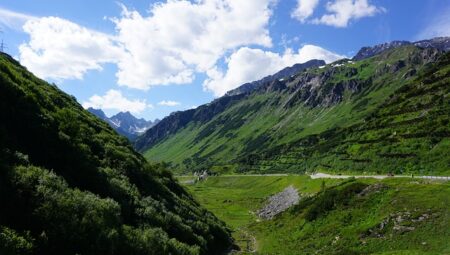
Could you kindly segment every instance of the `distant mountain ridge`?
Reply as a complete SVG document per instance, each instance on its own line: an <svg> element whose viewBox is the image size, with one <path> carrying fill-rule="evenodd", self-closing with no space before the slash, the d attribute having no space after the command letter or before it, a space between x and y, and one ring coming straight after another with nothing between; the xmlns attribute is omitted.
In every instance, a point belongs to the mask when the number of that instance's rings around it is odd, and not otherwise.
<svg viewBox="0 0 450 255"><path fill-rule="evenodd" d="M370 47L365 47L361 48L358 52L352 59L357 61L372 57L390 49L399 47L407 45L412 45L423 48L435 48L444 51L450 51L450 37L438 37L432 39L413 42L405 41L394 41L377 45Z"/></svg>
<svg viewBox="0 0 450 255"><path fill-rule="evenodd" d="M276 73L272 75L267 76L259 80L244 84L235 89L231 90L226 93L226 96L231 96L250 92L256 89L260 86L266 83L292 76L306 69L313 67L317 67L322 66L326 64L326 62L322 60L313 59L304 63L298 63L290 67L287 67Z"/></svg>
<svg viewBox="0 0 450 255"><path fill-rule="evenodd" d="M320 167L336 170L341 169L364 169L368 171L379 171L379 165L395 171L403 171L407 168L416 171L445 171L445 158L442 153L446 151L445 142L435 145L447 135L446 95L448 87L444 81L447 64L442 60L434 71L429 71L433 76L441 77L441 81L429 80L422 74L427 68L448 56L448 38L436 38L415 43L395 42L362 49L358 54L361 60L344 59L322 66L313 67L288 76L252 86L246 85L196 109L174 113L167 117L136 140L135 147L151 160L171 163L174 168L186 171L209 169L219 172L275 172L290 171L297 172ZM434 145L441 149L428 151L415 149L412 137ZM395 125L403 128L392 128L389 123L397 118L406 120ZM433 120L442 121L429 123L430 119L422 117L433 111ZM376 114L380 114L370 124L359 126ZM402 95L393 107L388 107L397 95ZM426 140L425 134L437 136L430 142ZM408 85L415 94L410 95L404 90ZM371 144L386 139L396 142L386 143ZM352 126L353 128L341 133L337 131ZM366 132L365 128L380 129L376 131ZM421 88L422 84L429 84L430 88ZM408 120L417 114L418 120ZM334 153L342 143L346 145L339 147L339 154ZM370 148L370 153L365 152L362 148ZM424 114L417 109L428 109ZM410 158L414 158L414 165L409 162ZM439 134L432 130L444 130ZM409 138L404 140L392 136ZM343 136L332 140L338 134ZM397 113L395 108L403 110ZM357 153L366 153L364 157ZM359 137L363 134L368 137Z"/></svg>
<svg viewBox="0 0 450 255"><path fill-rule="evenodd" d="M101 119L105 121L120 134L126 137L131 141L134 141L138 136L142 134L150 128L157 124L160 121L157 119L154 121L148 121L142 118L138 119L129 112L120 112L113 116L109 118L101 109L95 109L91 107L87 109L87 110Z"/></svg>
<svg viewBox="0 0 450 255"><path fill-rule="evenodd" d="M283 86L279 80L287 77L292 78L292 76L310 68L322 66L326 64L324 60L311 60L301 64L296 64L290 67L285 68L274 74L266 77L260 80L244 84L209 103L190 110L174 112L165 118L148 130L141 137L137 138L134 144L136 149L142 151L157 143L166 137L185 127L190 123L195 122L207 122L225 110L251 93L258 90L274 90L281 89L276 86ZM148 132L151 128L152 130Z"/></svg>

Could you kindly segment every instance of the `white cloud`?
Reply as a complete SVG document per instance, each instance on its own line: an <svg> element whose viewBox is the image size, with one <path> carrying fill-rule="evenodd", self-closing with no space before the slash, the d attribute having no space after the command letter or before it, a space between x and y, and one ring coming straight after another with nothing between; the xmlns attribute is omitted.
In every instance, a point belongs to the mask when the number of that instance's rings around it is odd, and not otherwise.
<svg viewBox="0 0 450 255"><path fill-rule="evenodd" d="M148 14L144 15L124 7L120 17L111 19L116 27L117 34L112 36L94 31L57 17L45 17L27 21L23 28L30 37L30 41L20 46L20 61L32 71L42 78L69 79L82 79L85 73L91 70L101 70L104 63L117 63L118 69L116 75L119 85L145 90L153 86L173 84L185 84L193 82L195 72L204 72L212 67L228 52L242 46L249 45L272 46L272 41L267 27L272 13L271 8L277 0L227 0L177 1L169 0L165 2L152 5Z"/></svg>
<svg viewBox="0 0 450 255"><path fill-rule="evenodd" d="M450 36L450 7L444 9L441 13L430 19L430 23L417 35L416 39L420 40L423 39L429 39L435 37L443 37Z"/></svg>
<svg viewBox="0 0 450 255"><path fill-rule="evenodd" d="M346 56L335 53L315 45L305 45L301 48L300 48L297 55L293 55L295 60L297 63L301 63L305 62L309 60L316 59L323 60L327 63L333 62L339 59L346 58Z"/></svg>
<svg viewBox="0 0 450 255"><path fill-rule="evenodd" d="M87 72L93 70L102 70L102 66L107 63L117 64L118 69L116 76L119 85L143 90L147 90L153 86L191 83L196 73L206 73L208 77L203 84L205 89L211 91L217 96L245 82L256 80L275 72L287 66L314 58L328 61L343 57L316 46L306 45L297 52L287 49L283 54L248 48L252 46L271 47L272 43L268 28L273 6L277 0L248 0L244 1L233 0L171 1L152 5L148 14L144 15L124 7L120 17L112 19L116 27L117 34L110 35L91 30L66 20L54 16L28 20L23 27L24 31L30 35L30 40L19 47L21 62L41 78L66 79L82 79ZM299 15L306 18L312 15L317 2L301 0ZM232 51L236 51L227 59L228 70L219 70L217 62ZM368 0L336 0L336 3L350 1L355 10L359 10L360 3ZM352 18L359 17L354 9L351 13ZM334 4L328 4L329 11L335 10Z"/></svg>
<svg viewBox="0 0 450 255"><path fill-rule="evenodd" d="M319 4L319 0L297 0L297 4L295 9L291 12L291 17L296 19L303 23L312 15L315 9L318 5Z"/></svg>
<svg viewBox="0 0 450 255"><path fill-rule="evenodd" d="M30 41L19 46L20 60L26 67L34 73L42 78L67 79L82 79L84 74L90 70L102 70L102 64L107 63L114 62L123 57L122 49L116 45L111 37L105 34L93 31L66 20L56 17L46 17L44 18L28 20L23 27L24 31L30 35Z"/></svg>
<svg viewBox="0 0 450 255"><path fill-rule="evenodd" d="M170 1L154 5L151 9L149 16L143 16L136 11L123 10L122 17L114 20L118 31L118 39L126 48L128 56L119 62L118 83L125 86L141 89L146 89L155 85L191 83L195 72L202 72L210 68L229 50L244 45L254 44L264 46L271 46L272 44L267 27L271 14L270 5L273 0L248 0L244 1L228 0L206 0L193 2L187 1Z"/></svg>
<svg viewBox="0 0 450 255"><path fill-rule="evenodd" d="M146 104L145 100L130 100L124 97L120 91L111 89L103 96L93 95L95 96L90 97L88 101L83 102L83 107L87 108L91 107L96 109L113 110L117 110L123 112L129 111L132 113L140 113L150 106Z"/></svg>
<svg viewBox="0 0 450 255"><path fill-rule="evenodd" d="M369 3L368 0L335 0L332 2L327 2L326 7L328 13L319 18L312 20L312 23L317 24L323 24L331 26L340 27L347 27L350 21L359 19L365 17L369 17L387 11L382 7L378 7Z"/></svg>
<svg viewBox="0 0 450 255"><path fill-rule="evenodd" d="M27 21L37 19L36 17L29 15L12 11L6 9L0 8L0 25L6 26L6 27L17 30L21 30L22 27Z"/></svg>
<svg viewBox="0 0 450 255"><path fill-rule="evenodd" d="M324 59L327 63L345 57L329 51L317 46L311 45L305 45L296 52L288 49L282 54L245 47L241 48L230 56L227 62L228 70L224 73L216 67L207 71L209 78L203 84L205 90L211 91L217 96L222 96L228 91L248 82L255 81L272 74L286 67L291 66L297 63L303 63L312 59Z"/></svg>
<svg viewBox="0 0 450 255"><path fill-rule="evenodd" d="M171 107L180 105L181 103L179 102L167 100L164 100L160 102L157 104L163 106L167 106Z"/></svg>

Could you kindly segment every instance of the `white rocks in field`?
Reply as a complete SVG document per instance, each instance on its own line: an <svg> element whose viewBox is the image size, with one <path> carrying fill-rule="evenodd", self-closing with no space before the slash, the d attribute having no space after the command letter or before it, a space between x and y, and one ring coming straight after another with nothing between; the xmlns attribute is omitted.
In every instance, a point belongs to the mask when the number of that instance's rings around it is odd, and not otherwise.
<svg viewBox="0 0 450 255"><path fill-rule="evenodd" d="M293 205L297 204L300 198L298 193L296 189L291 185L285 189L281 192L269 197L267 204L261 209L257 212L258 216L264 219L272 219L276 215L286 210Z"/></svg>

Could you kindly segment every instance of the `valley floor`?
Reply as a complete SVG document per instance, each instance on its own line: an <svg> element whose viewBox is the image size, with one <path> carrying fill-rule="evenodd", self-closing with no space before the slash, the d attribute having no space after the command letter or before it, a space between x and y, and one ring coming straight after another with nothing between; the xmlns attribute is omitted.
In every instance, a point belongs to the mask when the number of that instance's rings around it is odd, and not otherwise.
<svg viewBox="0 0 450 255"><path fill-rule="evenodd" d="M372 178L376 179L397 178L406 178L417 179L446 180L446 181L450 180L450 176L427 176L407 175L409 176L401 175L395 175L391 176L387 175L336 175L321 173L316 173L309 176L313 179L329 178L334 179L345 179L354 177L355 178Z"/></svg>
<svg viewBox="0 0 450 255"><path fill-rule="evenodd" d="M382 178L343 179L350 176L318 174L311 176L302 175L273 175L269 176L249 175L215 176L201 182L193 182L194 177L184 176L178 178L202 205L214 213L220 219L226 222L233 231L233 235L243 254L255 253L260 254L450 254L450 182L438 179ZM268 197L283 190L291 185L298 190L301 200L299 204L271 220L262 220L255 213L265 205ZM311 219L311 211L318 214ZM322 179L316 177L335 177Z"/></svg>

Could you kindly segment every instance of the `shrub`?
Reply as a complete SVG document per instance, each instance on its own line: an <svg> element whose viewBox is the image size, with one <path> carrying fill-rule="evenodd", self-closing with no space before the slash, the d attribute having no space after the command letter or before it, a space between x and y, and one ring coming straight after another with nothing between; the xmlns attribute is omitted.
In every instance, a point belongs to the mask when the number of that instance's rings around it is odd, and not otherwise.
<svg viewBox="0 0 450 255"><path fill-rule="evenodd" d="M352 198L357 194L363 190L367 185L362 183L356 182L351 182L340 189L336 187L328 189L321 193L314 199L312 203L307 209L305 213L305 219L308 221L312 221L324 215L339 206L343 206L348 205Z"/></svg>

